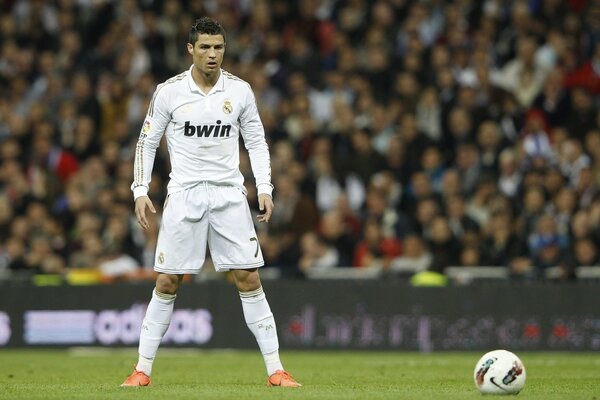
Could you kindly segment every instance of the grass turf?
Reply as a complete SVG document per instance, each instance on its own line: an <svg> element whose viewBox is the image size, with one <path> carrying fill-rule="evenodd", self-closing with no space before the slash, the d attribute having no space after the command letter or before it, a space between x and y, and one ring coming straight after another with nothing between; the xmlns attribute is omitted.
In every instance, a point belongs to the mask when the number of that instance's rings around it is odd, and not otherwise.
<svg viewBox="0 0 600 400"><path fill-rule="evenodd" d="M482 399L472 383L473 366L482 353L440 353L424 354L400 352L298 352L284 351L282 355L285 365L304 386L298 389L266 388L262 359L257 351L214 351L161 349L154 366L152 387L143 388L120 388L120 384L131 371L136 358L135 350L111 350L75 349L71 350L0 350L0 399L242 399ZM519 398L532 399L600 399L600 355L593 353L519 353L527 369L527 383Z"/></svg>

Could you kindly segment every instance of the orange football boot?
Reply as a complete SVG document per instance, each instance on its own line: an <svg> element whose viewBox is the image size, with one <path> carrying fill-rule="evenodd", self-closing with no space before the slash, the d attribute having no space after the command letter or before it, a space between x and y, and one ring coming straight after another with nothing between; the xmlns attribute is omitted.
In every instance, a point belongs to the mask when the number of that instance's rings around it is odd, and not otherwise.
<svg viewBox="0 0 600 400"><path fill-rule="evenodd" d="M144 373L140 371L135 370L135 367L134 370L121 385L121 387L132 387L149 386L151 383L150 377Z"/></svg>
<svg viewBox="0 0 600 400"><path fill-rule="evenodd" d="M268 378L267 385L270 387L274 386L287 387L291 387L295 388L303 386L295 380L287 371L282 370L278 370Z"/></svg>

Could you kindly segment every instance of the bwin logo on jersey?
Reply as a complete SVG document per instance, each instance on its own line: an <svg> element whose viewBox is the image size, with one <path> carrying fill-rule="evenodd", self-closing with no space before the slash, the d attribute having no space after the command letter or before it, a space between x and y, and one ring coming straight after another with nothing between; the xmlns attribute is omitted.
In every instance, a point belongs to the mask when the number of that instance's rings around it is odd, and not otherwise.
<svg viewBox="0 0 600 400"><path fill-rule="evenodd" d="M184 127L184 136L192 136L197 135L197 137L229 137L230 131L232 127L231 125L221 125L221 120L217 120L215 125L192 125L190 121L186 121Z"/></svg>

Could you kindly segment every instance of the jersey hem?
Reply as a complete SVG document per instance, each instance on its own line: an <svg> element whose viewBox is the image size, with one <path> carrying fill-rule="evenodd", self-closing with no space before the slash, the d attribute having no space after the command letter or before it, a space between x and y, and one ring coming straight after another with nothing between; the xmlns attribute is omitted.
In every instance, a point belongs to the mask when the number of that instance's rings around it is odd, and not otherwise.
<svg viewBox="0 0 600 400"><path fill-rule="evenodd" d="M239 269L258 268L264 266L264 260L259 262L248 264L215 264L215 270L218 272L224 271L228 271L234 269Z"/></svg>
<svg viewBox="0 0 600 400"><path fill-rule="evenodd" d="M162 268L154 266L154 268L153 266L154 271L162 273L178 275L185 274L199 274L202 268L201 267L196 269L170 269Z"/></svg>
<svg viewBox="0 0 600 400"><path fill-rule="evenodd" d="M258 268L264 266L264 261L255 263L247 264L214 264L216 272L225 272L234 269L239 269ZM161 268L157 266L153 267L154 271L162 273L177 275L186 274L199 274L202 268L192 269L173 269Z"/></svg>

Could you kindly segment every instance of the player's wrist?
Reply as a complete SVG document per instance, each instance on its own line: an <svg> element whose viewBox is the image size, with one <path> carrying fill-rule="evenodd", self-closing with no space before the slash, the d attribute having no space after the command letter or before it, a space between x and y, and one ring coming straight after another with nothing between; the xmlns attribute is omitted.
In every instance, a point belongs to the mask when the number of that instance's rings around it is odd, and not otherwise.
<svg viewBox="0 0 600 400"><path fill-rule="evenodd" d="M148 188L147 188L143 186L138 186L133 189L133 193L134 201L138 199L140 197L149 195L148 194Z"/></svg>
<svg viewBox="0 0 600 400"><path fill-rule="evenodd" d="M265 194L270 196L271 197L272 197L273 187L273 185L269 183L262 183L257 185L257 195Z"/></svg>

